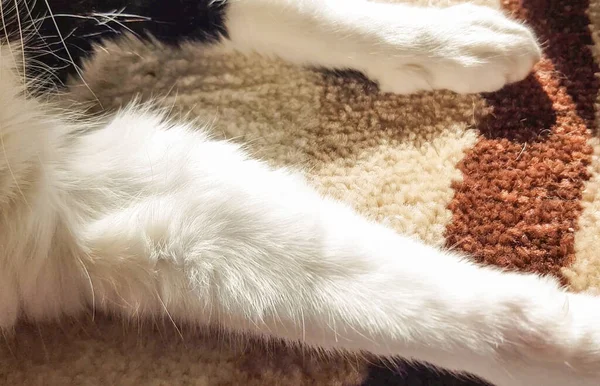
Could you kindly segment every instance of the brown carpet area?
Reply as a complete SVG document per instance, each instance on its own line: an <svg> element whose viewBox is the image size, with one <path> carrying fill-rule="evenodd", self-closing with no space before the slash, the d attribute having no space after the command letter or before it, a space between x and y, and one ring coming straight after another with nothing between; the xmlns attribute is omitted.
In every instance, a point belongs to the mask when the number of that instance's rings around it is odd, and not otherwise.
<svg viewBox="0 0 600 386"><path fill-rule="evenodd" d="M138 96L143 100L157 98L174 113L209 121L216 136L245 143L253 153L274 164L303 168L311 182L320 190L353 205L361 213L431 244L468 251L478 262L555 275L577 292L600 290L600 253L596 253L600 237L600 142L596 128L597 104L600 99L597 62L600 58L600 0L504 0L503 7L533 25L545 47L545 56L529 79L493 94L460 96L446 91L404 96L380 94L375 86L356 74L325 72L301 68L255 56L243 57L220 47L189 45L175 50L126 40L103 47L85 69L86 86L74 81L68 96L101 109L116 109ZM227 337L218 332L178 331L166 322L137 326L98 315L57 325L21 326L13 337L0 344L0 383L8 385L367 385L474 385L429 371L362 359L325 358L309 351L287 349L275 343L266 345Z"/></svg>

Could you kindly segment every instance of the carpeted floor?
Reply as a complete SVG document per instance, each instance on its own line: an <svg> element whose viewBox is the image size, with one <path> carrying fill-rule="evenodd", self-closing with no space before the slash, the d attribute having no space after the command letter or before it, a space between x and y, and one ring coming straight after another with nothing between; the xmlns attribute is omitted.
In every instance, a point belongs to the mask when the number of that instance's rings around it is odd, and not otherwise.
<svg viewBox="0 0 600 386"><path fill-rule="evenodd" d="M365 215L436 245L456 248L471 253L478 262L556 275L575 291L600 290L600 256L596 246L600 241L600 139L596 131L596 103L599 97L596 60L600 60L600 0L504 0L503 7L533 24L545 47L545 56L531 78L493 94L460 96L445 91L409 96L379 94L376 87L355 74L342 74L298 68L276 61L227 53L225 49L189 45L177 50L143 45L128 40L106 46L86 68L85 79L99 101L79 81L74 83L68 96L108 110L123 105L139 93L143 99L158 97L172 112L213 121L215 135L246 143L252 152L277 165L301 166L318 189L348 202ZM287 349L274 343L267 346L223 338L223 334L176 330L167 324L134 326L99 315L59 325L21 326L16 335L0 345L0 383L7 385L368 385L473 385L429 372L356 359L321 358L310 352Z"/></svg>

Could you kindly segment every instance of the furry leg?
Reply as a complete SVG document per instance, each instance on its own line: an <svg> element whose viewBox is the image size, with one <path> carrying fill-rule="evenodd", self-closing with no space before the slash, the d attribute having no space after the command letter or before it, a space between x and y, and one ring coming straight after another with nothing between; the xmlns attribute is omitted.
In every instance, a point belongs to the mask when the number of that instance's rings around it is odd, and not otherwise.
<svg viewBox="0 0 600 386"><path fill-rule="evenodd" d="M600 299L563 292L553 280L477 266L456 255L431 248L363 218L347 207L317 194L300 178L282 170L275 170L247 157L232 144L212 140L186 126L167 124L156 117L129 111L121 114L107 127L82 139L67 168L71 195L88 219L79 225L78 242L88 253L84 260L91 282L88 298L96 307L130 316L167 315L177 320L200 324L217 323L229 329L285 339L327 349L361 351L425 361L450 370L471 372L503 386L534 385L598 385L600 364Z"/></svg>
<svg viewBox="0 0 600 386"><path fill-rule="evenodd" d="M379 3L360 0L229 0L225 20L225 26L232 45L237 49L277 56L292 62L333 68L358 70L379 83L381 90L399 93L410 93L422 90L445 89L463 93L493 91L527 76L540 56L540 49L532 32L525 26L509 19L500 12L489 8L467 4L444 8L418 7L402 4Z"/></svg>

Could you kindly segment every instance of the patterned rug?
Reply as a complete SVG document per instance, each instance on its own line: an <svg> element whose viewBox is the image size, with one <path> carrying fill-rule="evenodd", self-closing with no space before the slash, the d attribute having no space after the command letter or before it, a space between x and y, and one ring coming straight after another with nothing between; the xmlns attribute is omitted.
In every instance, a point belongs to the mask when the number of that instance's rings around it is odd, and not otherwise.
<svg viewBox="0 0 600 386"><path fill-rule="evenodd" d="M235 55L222 47L185 46L178 50L125 41L102 48L85 69L86 86L74 81L68 96L101 109L117 108L138 95L143 99L157 98L174 113L212 121L215 135L247 144L252 152L274 164L303 168L312 183L321 191L348 202L365 215L432 244L467 251L477 261L515 269L554 274L575 291L600 290L600 255L596 249L600 241L600 140L596 132L596 103L599 97L596 60L600 60L600 0L505 0L501 6L533 25L545 47L545 55L534 74L522 82L493 94L460 96L445 91L403 97L379 93L377 87L355 74L326 72L295 67L275 60ZM0 345L0 383L8 385L384 385L474 385L426 370L361 359L324 358L311 352L226 338L223 334L176 329L168 324L137 326L100 316L54 325L20 326L15 336Z"/></svg>

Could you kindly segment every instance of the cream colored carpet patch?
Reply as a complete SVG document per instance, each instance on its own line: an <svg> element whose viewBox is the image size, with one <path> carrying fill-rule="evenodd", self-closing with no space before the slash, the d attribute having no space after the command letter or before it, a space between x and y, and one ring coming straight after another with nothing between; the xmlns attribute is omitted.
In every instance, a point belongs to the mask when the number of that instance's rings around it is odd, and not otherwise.
<svg viewBox="0 0 600 386"><path fill-rule="evenodd" d="M575 248L576 258L572 265L563 269L563 274L568 278L570 286L577 291L583 291L600 292L600 235L600 138L599 121L600 93L596 99L596 131L590 141L594 152L589 170L591 177L584 189L581 202L584 209L579 219L579 229L575 235ZM594 44L591 48L596 63L600 63L600 3L596 1L591 1L588 10L590 21L589 27Z"/></svg>

